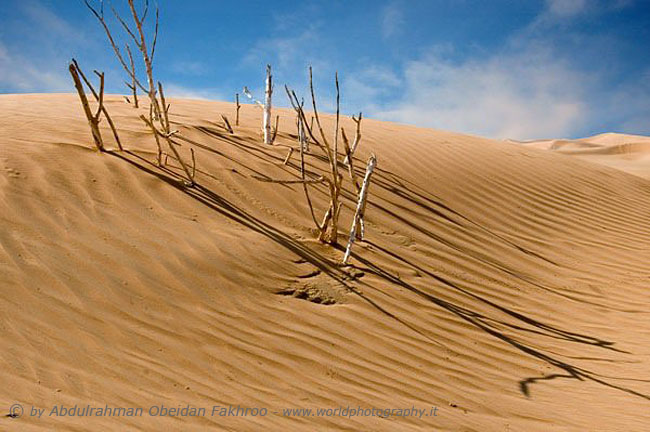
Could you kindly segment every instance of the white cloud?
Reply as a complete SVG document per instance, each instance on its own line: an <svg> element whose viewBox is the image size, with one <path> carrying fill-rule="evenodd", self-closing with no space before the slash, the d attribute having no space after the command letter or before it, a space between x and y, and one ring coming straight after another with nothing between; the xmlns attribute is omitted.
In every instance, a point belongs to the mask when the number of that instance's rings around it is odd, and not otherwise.
<svg viewBox="0 0 650 432"><path fill-rule="evenodd" d="M470 60L458 63L433 54L407 64L404 73L404 97L391 106L385 105L371 114L379 118L500 138L510 138L521 139L544 136L558 137L568 135L585 120L586 112L583 83L591 82L590 78L538 47L534 50L498 55L482 60Z"/></svg>
<svg viewBox="0 0 650 432"><path fill-rule="evenodd" d="M395 2L391 2L381 10L380 20L382 35L385 39L395 36L400 32L405 23L404 15L400 6Z"/></svg>
<svg viewBox="0 0 650 432"><path fill-rule="evenodd" d="M342 77L342 89L343 99L347 105L356 107L367 106L374 101L376 102L386 97L390 97L391 94L402 85L402 81L390 68L380 65L374 64L346 76Z"/></svg>
<svg viewBox="0 0 650 432"><path fill-rule="evenodd" d="M300 65L301 69L305 67L304 61L305 57L310 58L320 58L316 55L309 55L318 53L319 47L322 40L319 36L317 26L313 23L310 27L297 34L278 37L273 37L259 40L246 54L243 61L245 63L251 64L271 62L276 69L284 69L288 70Z"/></svg>
<svg viewBox="0 0 650 432"><path fill-rule="evenodd" d="M577 15L585 11L588 5L588 0L547 0L547 9L550 14L560 17L569 17Z"/></svg>
<svg viewBox="0 0 650 432"><path fill-rule="evenodd" d="M64 63L60 64L60 71L56 68L52 69L52 65L45 66L14 52L10 52L8 48L0 41L0 88L9 89L20 92L63 91L69 91L71 87L70 82L65 74L66 66Z"/></svg>
<svg viewBox="0 0 650 432"><path fill-rule="evenodd" d="M203 76L208 73L208 69L204 63L199 61L177 60L172 63L170 69L174 72L181 75L192 76Z"/></svg>
<svg viewBox="0 0 650 432"><path fill-rule="evenodd" d="M68 53L82 43L87 44L89 39L84 36L83 31L70 24L65 20L59 17L56 13L39 2L34 0L28 0L20 3L19 10L22 15L20 19L21 31L12 35L11 40L6 35L0 42L0 90L14 92L48 92L71 91L73 87L67 69Z"/></svg>
<svg viewBox="0 0 650 432"><path fill-rule="evenodd" d="M209 100L227 100L219 90L211 88L198 88L188 87L171 82L165 83L164 93L170 97L190 99Z"/></svg>
<svg viewBox="0 0 650 432"><path fill-rule="evenodd" d="M38 23L39 28L42 30L44 29L51 34L66 37L70 39L78 39L82 37L82 32L58 16L52 11L37 1L33 0L29 0L24 2L21 6L23 12L27 17L29 19L35 23Z"/></svg>

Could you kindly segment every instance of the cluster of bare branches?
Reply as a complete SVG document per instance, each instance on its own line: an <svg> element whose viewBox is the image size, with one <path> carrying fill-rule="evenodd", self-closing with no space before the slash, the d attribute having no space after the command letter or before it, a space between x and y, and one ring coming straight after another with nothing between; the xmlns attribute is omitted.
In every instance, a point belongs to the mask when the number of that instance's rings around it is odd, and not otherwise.
<svg viewBox="0 0 650 432"><path fill-rule="evenodd" d="M368 163L367 172L362 186L358 184L353 163L353 155L359 144L361 137L361 113L358 118L353 116L356 126L355 139L351 147L344 131L340 126L340 92L338 78L338 72L335 76L336 96L336 108L335 129L332 144L328 139L321 122L317 107L313 81L312 67L309 67L309 83L314 115L311 123L308 124L304 109L304 100L299 100L295 92L284 86L290 102L298 117L297 121L299 142L301 179L297 181L289 181L302 183L303 188L313 221L319 232L318 240L333 244L337 243L339 217L342 205L341 201L343 176L340 172L339 129L345 146L344 163L347 167L358 201L352 227L353 237L348 245L348 251L355 239L362 236L362 230L358 226L363 227L363 218L370 176L376 164L376 159L373 154ZM326 175L315 175L305 169L305 155L308 151L307 143L310 139L326 156L330 168ZM329 198L329 205L321 220L316 216L308 185L312 183L324 183L328 186ZM313 119L318 129L319 138L316 137ZM347 252L345 261L350 257ZM285 161L290 157L291 152ZM283 183L287 181L278 181Z"/></svg>
<svg viewBox="0 0 650 432"><path fill-rule="evenodd" d="M169 149L180 164L187 177L186 185L193 185L195 168L190 170L180 155L176 147L181 145L171 138L179 131L171 131L169 116L170 105L165 102L162 83L154 81L153 66L159 27L159 9L156 4L153 36L149 45L145 29L147 16L149 11L149 1L145 0L140 14L136 8L134 0L127 0L132 23L128 24L112 5L111 9L113 14L123 29L141 53L146 79L146 87L137 74L130 46L126 43L125 48L128 55L129 63L127 63L115 40L104 15L104 5L102 0L98 8L94 7L88 0L84 0L87 7L99 21L118 60L130 79L126 84L132 91L134 99L134 106L138 108L137 89L141 89L149 97L149 117L143 115L139 116L143 121L153 132L158 150L157 161L159 165L163 164L163 151L161 140L165 141Z"/></svg>
<svg viewBox="0 0 650 432"><path fill-rule="evenodd" d="M340 124L340 94L338 73L335 74L336 98L336 113L334 134L329 139L325 132L318 111L313 83L312 68L309 67L309 85L312 103L313 115L308 123L304 108L304 99L300 100L294 91L285 86L286 93L295 112L300 158L300 180L260 180L288 184L293 183L302 185L313 221L318 230L318 239L329 244L337 244L339 218L342 207L343 181L346 167L356 199L356 208L344 260L344 264L348 261L354 241L364 237L364 217L370 180L377 161L374 155L369 158L363 182L359 183L354 165L354 154L360 144L362 114L351 117L357 126L352 144ZM125 83L132 93L134 107L139 108L138 89L145 93L149 100L149 116L139 115L141 119L152 132L158 149L157 161L162 167L171 155L178 161L187 178L186 185L193 186L196 168L194 149L190 149L192 160L191 168L182 158L177 148L182 145L173 138L181 136L178 130L172 130L169 115L170 105L166 102L162 84L154 80L153 67L159 24L159 10L156 5L152 39L147 37L145 24L149 10L149 0L144 0L140 13L135 5L135 0L127 0L131 18L126 20L111 6L112 13L141 55L146 84L139 78L130 43L125 44L128 62L118 46L104 15L104 3L100 0L99 7L94 7L89 0L83 1L100 23L119 62L129 78ZM116 130L104 105L104 74L94 71L100 77L100 91L97 93L73 59L70 70L90 126L96 146L101 152L105 149L98 126L101 113L105 115L115 135L118 145L122 149ZM279 114L275 120L275 128L271 124L271 114L273 87L271 66L267 64L266 71L264 104L255 99L246 86L243 90L244 94L263 110L262 129L265 145L273 144L278 134ZM309 187L318 184L326 185L329 196L328 206L321 219L317 217ZM323 158L311 153L310 142L324 154L329 168L321 173L306 169L305 159L307 155ZM97 110L93 115L83 87L82 78L99 104ZM226 115L222 115L224 128L233 135L234 131ZM236 94L236 113L235 125L239 126L239 94ZM290 150L283 162L286 166L295 150L293 146L287 146ZM168 152L163 152L162 141L167 144ZM344 147L340 152L340 138Z"/></svg>
<svg viewBox="0 0 650 432"><path fill-rule="evenodd" d="M94 143L99 151L105 151L105 147L99 127L101 119L101 114L103 114L110 126L118 146L119 150L123 150L116 128L104 104L104 73L93 70L100 80L100 87L98 93L79 66L76 60L73 58L69 66L69 71L71 75L91 130ZM89 104L85 90L81 80L83 81L91 92L98 104L96 112L93 114Z"/></svg>

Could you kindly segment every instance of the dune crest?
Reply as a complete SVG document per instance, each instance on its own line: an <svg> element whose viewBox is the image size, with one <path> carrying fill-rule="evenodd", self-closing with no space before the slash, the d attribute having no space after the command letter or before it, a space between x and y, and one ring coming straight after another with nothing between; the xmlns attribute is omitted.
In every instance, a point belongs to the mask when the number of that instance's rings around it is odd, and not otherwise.
<svg viewBox="0 0 650 432"><path fill-rule="evenodd" d="M562 139L522 141L506 140L510 142L521 144L528 147L555 151L559 153L575 156L583 160L603 165L646 178L650 180L650 137L616 133L604 133L595 136L572 140Z"/></svg>

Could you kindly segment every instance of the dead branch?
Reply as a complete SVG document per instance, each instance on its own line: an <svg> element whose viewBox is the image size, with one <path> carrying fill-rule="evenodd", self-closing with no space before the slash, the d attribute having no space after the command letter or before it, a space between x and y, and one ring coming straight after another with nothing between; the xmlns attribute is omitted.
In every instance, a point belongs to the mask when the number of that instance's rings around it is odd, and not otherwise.
<svg viewBox="0 0 650 432"><path fill-rule="evenodd" d="M349 176L355 190L355 193L358 195L360 191L360 187L357 179L353 164L352 151L350 147L349 142L345 133L345 131L342 127L341 131L343 142L344 142L346 158L349 162L347 165L348 169Z"/></svg>
<svg viewBox="0 0 650 432"><path fill-rule="evenodd" d="M163 129L166 133L170 133L170 127L169 116L168 116L170 105L167 105L164 94L163 89L161 82L158 82L158 88L161 104L163 108L163 115L161 123L163 125Z"/></svg>
<svg viewBox="0 0 650 432"><path fill-rule="evenodd" d="M266 79L265 98L263 120L264 139L264 143L270 145L275 137L275 133L271 138L271 120L272 98L273 86L272 81L271 68L270 64L267 64L266 71ZM277 128L276 131L277 134Z"/></svg>
<svg viewBox="0 0 650 432"><path fill-rule="evenodd" d="M309 141L306 136L305 129L302 117L298 113L296 123L297 121L297 127L298 133L297 133L299 145L304 148L304 152L309 152ZM300 108L304 108L304 99L302 99L299 104Z"/></svg>
<svg viewBox="0 0 650 432"><path fill-rule="evenodd" d="M162 158L163 150L160 141L160 137L158 132L154 126L152 120L145 120L144 115L139 116L143 119L152 132L154 136L157 147L158 152L157 153L157 165L160 166L167 165L167 159L168 155L165 153L165 160L163 164Z"/></svg>
<svg viewBox="0 0 650 432"><path fill-rule="evenodd" d="M148 125L155 135L158 135L167 140L168 145L181 165L189 181L187 186L194 186L194 181L193 176L190 172L187 166L183 160L175 147L175 146L179 144L172 141L171 137L179 132L177 130L168 132L164 132L157 129L151 120L144 116L145 115L140 115L140 118Z"/></svg>
<svg viewBox="0 0 650 432"><path fill-rule="evenodd" d="M234 134L234 132L226 116L222 114L221 116L224 122L225 127L229 132L230 134Z"/></svg>
<svg viewBox="0 0 650 432"><path fill-rule="evenodd" d="M359 144L361 139L361 128L362 114L360 111L358 118L352 115L352 119L356 124L356 131L354 140L352 145L350 149L350 155L346 155L344 160L344 164L347 165L351 159Z"/></svg>
<svg viewBox="0 0 650 432"><path fill-rule="evenodd" d="M236 126L239 126L239 113L241 106L239 100L239 95L240 94L236 93Z"/></svg>
<svg viewBox="0 0 650 432"><path fill-rule="evenodd" d="M278 115L276 115L275 127L273 129L273 133L271 138L269 144L273 144L276 138L278 131L279 120L280 116Z"/></svg>
<svg viewBox="0 0 650 432"><path fill-rule="evenodd" d="M340 116L340 94L338 76L338 71L335 74L336 98L336 111L335 130L333 154L332 160L333 164L333 179L335 183L332 198L332 203L333 211L331 225L330 243L337 244L338 222L341 206L339 197L341 186L342 177L338 173L338 146L339 138Z"/></svg>
<svg viewBox="0 0 650 432"><path fill-rule="evenodd" d="M125 82L128 88L130 88L132 92L134 101L134 108L138 108L139 104L137 94L136 74L134 61L132 55L129 45L125 44L129 59L131 71L130 74L132 80L131 84Z"/></svg>
<svg viewBox="0 0 650 432"><path fill-rule="evenodd" d="M195 175L196 171L196 166L195 153L193 148L190 148L191 155L192 161L192 170L191 181L194 182Z"/></svg>
<svg viewBox="0 0 650 432"><path fill-rule="evenodd" d="M324 144L315 137L311 127L308 127L303 108L294 91L290 91L286 85L285 88L291 104L294 109L302 120L307 132L316 145L326 154L329 163L331 179L328 180L330 199L330 204L322 222L318 222L315 217L309 196L308 189L305 187L305 193L310 205L310 209L315 223L320 230L319 240L328 242L332 244L336 243L338 215L340 208L339 198L342 178L338 173L338 161L336 160L322 128L317 112L311 69L310 67L310 88L312 96L312 105L313 105L317 124L319 128ZM301 145L301 171L304 171L304 149ZM337 81L337 94L338 92L338 78ZM336 132L338 136L338 123Z"/></svg>
<svg viewBox="0 0 650 432"><path fill-rule="evenodd" d="M294 151L294 148L290 147L286 157L285 158L283 162L283 165L286 165L290 159Z"/></svg>
<svg viewBox="0 0 650 432"><path fill-rule="evenodd" d="M353 244L358 235L358 224L363 225L363 221L367 198L371 177L377 162L375 155L373 153L368 160L366 172L359 196L357 205L350 232L348 244L343 259L343 264L347 264L350 256ZM363 240L363 232L360 239Z"/></svg>
<svg viewBox="0 0 650 432"><path fill-rule="evenodd" d="M80 79L77 66L73 61L69 66L69 71L72 77L76 89L80 98L83 109L90 127L94 142L98 150L101 152L105 151L103 141L98 127L100 110L98 110L97 114L93 115ZM102 91L103 89L103 81L102 83Z"/></svg>
<svg viewBox="0 0 650 432"><path fill-rule="evenodd" d="M263 103L254 98L248 88L244 85L243 90L244 94L255 103L255 104L263 109L263 119L262 126L263 140L264 144L272 144L274 137L270 134L272 133L271 120L272 96L273 88L271 69L271 66L268 63L266 67L265 92L265 101Z"/></svg>
<svg viewBox="0 0 650 432"><path fill-rule="evenodd" d="M117 144L120 151L124 151L116 128L103 102L103 72L101 73L94 71L100 78L100 87L101 85L100 93L98 94L79 66L76 60L73 57L72 62L75 68L82 79L93 95L93 96L98 103L98 114L100 110L101 110L108 122L112 132ZM98 121L99 124L99 118Z"/></svg>
<svg viewBox="0 0 650 432"><path fill-rule="evenodd" d="M112 47L114 52L120 63L123 68L132 79L135 84L140 87L143 92L147 92L147 90L140 82L137 78L137 76L133 75L130 70L114 40L111 32L105 20L103 10L103 2L100 1L101 7L99 12L90 4L88 0L84 0L84 2L88 8L98 20L104 29L108 39Z"/></svg>

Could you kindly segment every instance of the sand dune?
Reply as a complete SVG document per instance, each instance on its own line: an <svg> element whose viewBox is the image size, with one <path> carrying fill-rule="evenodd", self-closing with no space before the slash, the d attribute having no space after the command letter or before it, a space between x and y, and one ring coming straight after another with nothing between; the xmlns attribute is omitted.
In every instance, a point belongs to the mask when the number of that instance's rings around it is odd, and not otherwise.
<svg viewBox="0 0 650 432"><path fill-rule="evenodd" d="M650 179L650 137L615 133L606 133L575 140L555 139L551 140L523 141L508 140L512 142L522 144L528 147L556 151L563 154L572 155L584 160L618 169L639 176Z"/></svg>
<svg viewBox="0 0 650 432"><path fill-rule="evenodd" d="M606 149L629 148L639 166L647 163L648 139L607 135L558 145L559 152L542 151L548 143L517 144L364 119L358 168L373 150L379 159L367 212L367 242L360 242L351 261L353 271L336 265L343 252L315 243L311 220L300 186L263 183L251 177L296 178L296 165L282 166L287 149L262 145L259 136L260 111L249 105L242 107L242 124L232 136L221 127L219 114L234 115L229 103L172 100L172 119L184 140L183 155L195 148L198 164L197 187L185 190L179 183L181 170L172 162L167 170L154 166L154 140L137 118L139 112L112 95L107 101L128 152L100 154L92 149L90 135L75 95L1 95L0 100L0 193L2 221L0 232L0 326L5 341L0 352L0 408L16 403L50 410L55 404L138 407L157 405L206 407L234 405L268 408L267 417L85 417L0 418L1 430L229 430L646 431L650 421L650 181L587 161L629 157ZM416 407L438 415L399 417L286 416L282 408L336 408L342 406L385 409ZM293 143L293 114L282 109L278 143ZM347 182L341 233L349 228L353 198ZM328 196L319 189L316 206L323 209ZM606 151L567 157L565 151ZM353 121L345 118L342 125L351 130Z"/></svg>

